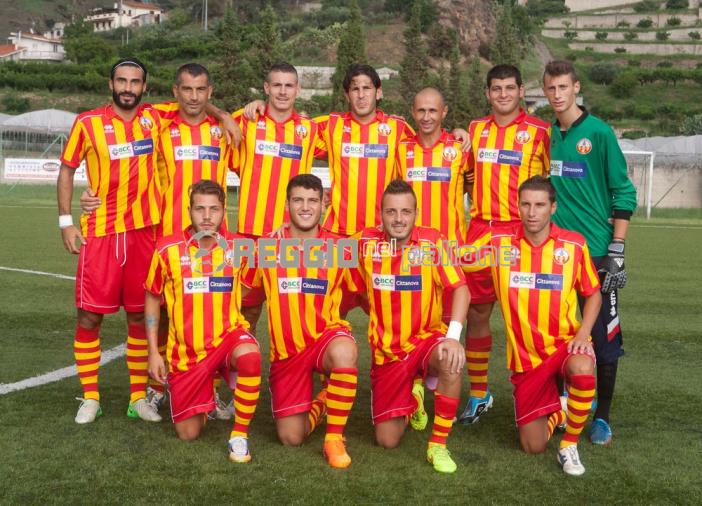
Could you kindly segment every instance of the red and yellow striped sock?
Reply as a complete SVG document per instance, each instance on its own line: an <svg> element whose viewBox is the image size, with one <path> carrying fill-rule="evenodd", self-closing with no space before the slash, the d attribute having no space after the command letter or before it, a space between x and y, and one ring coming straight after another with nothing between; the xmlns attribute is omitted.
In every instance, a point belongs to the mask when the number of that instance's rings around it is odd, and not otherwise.
<svg viewBox="0 0 702 506"><path fill-rule="evenodd" d="M431 436L429 440L429 445L440 445L445 446L447 438L451 430L459 401L459 397L450 397L437 392L435 393L435 413Z"/></svg>
<svg viewBox="0 0 702 506"><path fill-rule="evenodd" d="M549 415L547 422L548 434L548 438L551 438L557 426L561 425L566 419L566 413L561 409Z"/></svg>
<svg viewBox="0 0 702 506"><path fill-rule="evenodd" d="M130 388L130 404L145 397L146 393L146 387L148 380L148 345L144 325L128 324L128 331L126 357L129 374Z"/></svg>
<svg viewBox="0 0 702 506"><path fill-rule="evenodd" d="M595 393L596 380L594 375L590 374L582 374L568 377L568 390L566 425L566 430L560 445L561 448L577 444L580 434L582 431L589 413Z"/></svg>
<svg viewBox="0 0 702 506"><path fill-rule="evenodd" d="M247 437L250 423L255 413L260 390L261 376L261 358L259 352L249 352L238 357L236 361L237 380L233 395L234 406L235 410L233 427L230 434L230 438L238 436Z"/></svg>
<svg viewBox="0 0 702 506"><path fill-rule="evenodd" d="M481 337L466 337L466 358L467 372L470 385L469 395L472 397L486 397L488 386L488 366L489 358L492 346L492 336L488 335Z"/></svg>
<svg viewBox="0 0 702 506"><path fill-rule="evenodd" d="M168 368L166 354L167 348L168 328L159 328L158 335L158 350L159 354L164 361L164 365L165 363ZM164 394L165 390L165 386L149 377L148 386L158 393Z"/></svg>
<svg viewBox="0 0 702 506"><path fill-rule="evenodd" d="M77 325L74 340L74 356L79 377L83 390L83 398L90 399L99 401L100 397L98 387L98 377L101 354L100 341L99 335L100 327L99 326L93 329L87 329Z"/></svg>
<svg viewBox="0 0 702 506"><path fill-rule="evenodd" d="M308 430L307 435L311 434L318 426L326 412L326 399L327 391L326 389L322 389L312 402L310 410L308 414L309 429Z"/></svg>
<svg viewBox="0 0 702 506"><path fill-rule="evenodd" d="M356 395L357 387L357 368L333 368L329 377L326 397L327 419L327 425L325 441L343 439L343 432Z"/></svg>

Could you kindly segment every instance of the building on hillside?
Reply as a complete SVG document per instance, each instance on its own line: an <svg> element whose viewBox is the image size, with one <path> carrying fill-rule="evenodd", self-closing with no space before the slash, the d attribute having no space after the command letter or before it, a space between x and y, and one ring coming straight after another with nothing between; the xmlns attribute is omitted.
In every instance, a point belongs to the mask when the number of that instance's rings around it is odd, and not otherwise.
<svg viewBox="0 0 702 506"><path fill-rule="evenodd" d="M51 38L30 32L26 33L20 32L11 32L8 40L8 44L0 46L0 61L7 61L11 60L20 61L59 62L64 61L65 55L64 47L60 38Z"/></svg>
<svg viewBox="0 0 702 506"><path fill-rule="evenodd" d="M161 23L165 18L164 12L159 6L152 4L133 1L124 1L115 2L112 8L97 8L92 10L90 14L83 21L93 24L94 31L98 32L113 30L122 27L136 27Z"/></svg>

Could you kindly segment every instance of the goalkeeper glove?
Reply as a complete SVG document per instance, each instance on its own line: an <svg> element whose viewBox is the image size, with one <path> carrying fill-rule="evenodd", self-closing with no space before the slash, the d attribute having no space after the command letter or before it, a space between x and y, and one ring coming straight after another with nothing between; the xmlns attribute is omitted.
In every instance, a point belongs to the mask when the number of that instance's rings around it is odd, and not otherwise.
<svg viewBox="0 0 702 506"><path fill-rule="evenodd" d="M625 286L627 279L624 262L624 242L620 241L612 241L608 247L608 254L602 261L599 268L599 272L604 273L604 277L602 281L601 292L607 293L617 289L621 289Z"/></svg>

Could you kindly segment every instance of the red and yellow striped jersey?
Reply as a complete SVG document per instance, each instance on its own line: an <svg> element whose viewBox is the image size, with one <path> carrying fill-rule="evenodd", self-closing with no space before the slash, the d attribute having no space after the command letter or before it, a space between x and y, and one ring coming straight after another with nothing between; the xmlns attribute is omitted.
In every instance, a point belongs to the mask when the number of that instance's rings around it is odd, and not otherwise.
<svg viewBox="0 0 702 506"><path fill-rule="evenodd" d="M514 372L524 372L535 368L563 344L571 340L581 325L577 317L578 295L588 296L600 289L599 278L584 238L579 233L563 230L552 223L548 239L538 247L533 246L524 236L524 229L520 226L515 234L493 235L492 244L500 259L491 266L493 280L498 300L504 317L507 339L507 366Z"/></svg>
<svg viewBox="0 0 702 506"><path fill-rule="evenodd" d="M390 181L399 175L395 166L395 159L399 142L414 134L411 128L402 118L385 114L379 109L374 120L367 124L361 124L354 120L350 112L342 113L334 113L316 118L320 133L316 155L320 156L326 153L330 169L331 188L330 192L331 204L326 213L323 223L324 228L340 235L352 235L365 228L375 226L379 223L380 211L380 202L383 191Z"/></svg>
<svg viewBox="0 0 702 506"><path fill-rule="evenodd" d="M160 235L167 236L181 231L190 226L189 207L189 190L191 185L207 178L217 182L226 189L227 171L232 150L226 143L221 124L214 118L208 116L198 125L191 125L184 121L180 115L176 115L169 125L161 130L158 143L158 168L163 198L161 224L159 228Z"/></svg>
<svg viewBox="0 0 702 506"><path fill-rule="evenodd" d="M258 236L266 235L282 225L285 215L284 206L287 185L290 179L299 174L311 172L317 134L317 124L308 118L303 117L293 111L289 119L279 123L269 116L268 111L256 120L248 120L241 109L232 115L241 127L243 138L239 148L238 164L234 167L240 179L238 222L238 232Z"/></svg>
<svg viewBox="0 0 702 506"><path fill-rule="evenodd" d="M463 200L468 156L461 151L461 143L454 139L452 135L443 130L440 138L433 146L423 147L417 135L399 143L398 147L397 164L402 178L412 186L417 198L418 213L416 222L417 226L431 227L439 230L447 240L454 241L459 245L465 243L467 226Z"/></svg>
<svg viewBox="0 0 702 506"><path fill-rule="evenodd" d="M471 146L469 157L469 178L474 181L470 216L488 221L511 221L520 219L518 208L518 187L531 176L548 174L550 167L549 153L550 125L541 119L527 115L522 109L518 116L509 124L505 126L498 125L491 116L472 121L468 127Z"/></svg>
<svg viewBox="0 0 702 506"><path fill-rule="evenodd" d="M446 333L447 327L442 321L442 295L445 288L455 288L466 283L463 273L453 265L452 258L444 247L443 238L437 230L424 227L415 227L406 246L400 250L393 251L392 243L378 227L364 229L359 235L359 267L350 271L350 288L356 291L365 290L369 299L370 309L368 334L375 365L402 360L424 340L437 333Z"/></svg>
<svg viewBox="0 0 702 506"><path fill-rule="evenodd" d="M127 122L117 115L111 104L79 114L76 119L61 157L61 163L72 168L78 168L83 159L86 163L86 172L90 187L101 200L101 204L94 213L81 215L82 234L87 237L97 237L146 227L158 223L160 218L161 195L156 173L155 148L161 124L159 112L150 105L140 105L132 122Z"/></svg>
<svg viewBox="0 0 702 506"><path fill-rule="evenodd" d="M304 245L299 239L291 239L285 228L283 242L278 242L275 251L275 258L285 255L297 267L284 267L279 260L275 267L246 267L242 276L242 284L252 287L262 285L266 293L268 313L268 324L270 339L270 361L274 362L292 357L320 339L326 330L337 328L351 329L349 323L340 317L339 308L342 296L342 288L346 286L348 270L339 267L337 255L339 251L334 244L338 237L325 231L320 231L316 244L309 245L305 253L302 249ZM323 262L326 267L313 267L313 263L305 261L305 254L313 261Z"/></svg>
<svg viewBox="0 0 702 506"><path fill-rule="evenodd" d="M225 262L225 253L228 246L225 238L221 236L216 246L202 256L197 253L200 249L191 227L181 232L159 239L144 286L146 290L156 295L164 294L167 306L169 321L167 356L171 371L187 371L203 359L221 343L223 334L238 326L249 328L240 311L240 267Z"/></svg>

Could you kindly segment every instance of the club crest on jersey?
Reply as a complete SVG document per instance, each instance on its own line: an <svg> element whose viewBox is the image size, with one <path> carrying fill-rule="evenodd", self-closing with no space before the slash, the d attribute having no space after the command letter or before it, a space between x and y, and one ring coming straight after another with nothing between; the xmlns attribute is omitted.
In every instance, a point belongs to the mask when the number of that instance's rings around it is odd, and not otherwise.
<svg viewBox="0 0 702 506"><path fill-rule="evenodd" d="M148 118L144 116L142 116L139 121L141 127L146 130L150 130L153 126L153 122Z"/></svg>
<svg viewBox="0 0 702 506"><path fill-rule="evenodd" d="M592 149L592 144L590 140L586 138L583 138L578 141L576 145L576 149L580 154L585 155L589 153Z"/></svg>
<svg viewBox="0 0 702 506"><path fill-rule="evenodd" d="M308 135L309 134L308 130L306 126L300 124L295 127L295 135L301 139L305 139Z"/></svg>
<svg viewBox="0 0 702 506"><path fill-rule="evenodd" d="M215 125L212 125L210 129L210 134L212 138L213 141L219 141L223 135L222 130L219 126Z"/></svg>
<svg viewBox="0 0 702 506"><path fill-rule="evenodd" d="M450 162L456 159L458 155L458 152L456 148L452 146L446 146L443 151L442 155L444 159Z"/></svg>
<svg viewBox="0 0 702 506"><path fill-rule="evenodd" d="M385 136L389 136L392 132L392 128L386 123L380 123L378 127L378 129L379 133Z"/></svg>
<svg viewBox="0 0 702 506"><path fill-rule="evenodd" d="M570 258L570 256L567 250L563 248L559 248L554 251L554 262L560 265L563 265L567 263Z"/></svg>
<svg viewBox="0 0 702 506"><path fill-rule="evenodd" d="M518 131L516 134L515 139L518 143L522 144L526 144L527 143L531 140L531 136L529 132L525 130L521 131Z"/></svg>

